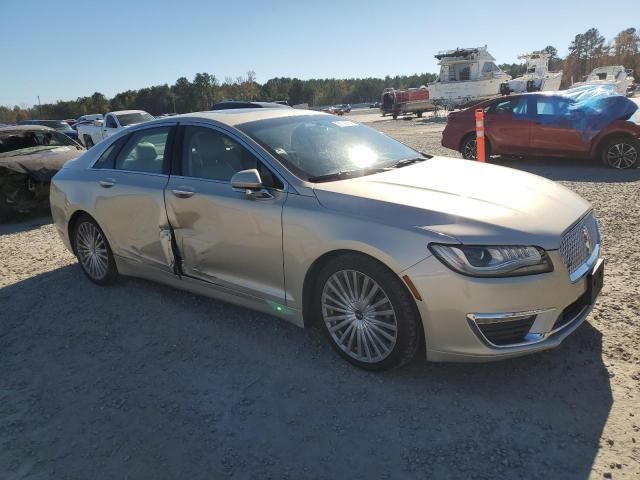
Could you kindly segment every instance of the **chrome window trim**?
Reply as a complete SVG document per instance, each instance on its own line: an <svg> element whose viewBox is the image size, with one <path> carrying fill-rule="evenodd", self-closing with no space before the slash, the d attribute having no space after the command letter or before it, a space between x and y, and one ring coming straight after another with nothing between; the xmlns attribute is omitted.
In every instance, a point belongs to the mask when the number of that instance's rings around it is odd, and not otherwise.
<svg viewBox="0 0 640 480"><path fill-rule="evenodd" d="M183 179L186 181L191 181L204 182L206 183L223 185L231 187L230 181L211 179L196 177L180 175L171 175L171 179ZM263 186L264 189L273 191L282 192L289 192L288 187L288 183L283 182L285 188L280 189L273 187Z"/></svg>
<svg viewBox="0 0 640 480"><path fill-rule="evenodd" d="M151 176L161 177L168 178L169 176L168 174L148 172L134 170L116 169L106 168L98 168L93 171L106 172L129 173L133 174Z"/></svg>

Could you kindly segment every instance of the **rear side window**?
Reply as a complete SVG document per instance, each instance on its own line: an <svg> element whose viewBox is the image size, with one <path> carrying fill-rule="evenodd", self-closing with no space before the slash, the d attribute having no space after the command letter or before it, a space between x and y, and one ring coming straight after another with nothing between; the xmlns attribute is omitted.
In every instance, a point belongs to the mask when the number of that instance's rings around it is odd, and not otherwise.
<svg viewBox="0 0 640 480"><path fill-rule="evenodd" d="M123 137L114 142L108 147L94 164L93 168L102 169L114 169L114 164L115 156L128 137Z"/></svg>
<svg viewBox="0 0 640 480"><path fill-rule="evenodd" d="M115 158L114 169L160 174L164 172L165 159L168 152L167 146L171 127L161 127L159 128L146 129L134 133L129 136L127 142Z"/></svg>

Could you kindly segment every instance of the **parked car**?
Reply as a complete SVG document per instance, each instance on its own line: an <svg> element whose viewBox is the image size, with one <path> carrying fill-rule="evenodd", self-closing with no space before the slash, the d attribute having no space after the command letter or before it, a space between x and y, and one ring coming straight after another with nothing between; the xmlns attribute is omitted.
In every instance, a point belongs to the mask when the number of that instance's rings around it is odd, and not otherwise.
<svg viewBox="0 0 640 480"><path fill-rule="evenodd" d="M486 155L502 155L591 158L600 160L605 166L621 169L637 167L640 156L640 127L636 105L624 96L618 95L605 99L612 104L605 108L607 116L603 117L602 111L588 108L573 108L575 103L565 92L547 92L516 95L489 100L462 111L450 113L442 137L442 146L461 152L464 158L476 159L475 121L474 112L479 108L484 110L485 119Z"/></svg>
<svg viewBox="0 0 640 480"><path fill-rule="evenodd" d="M77 129L78 137L81 143L89 149L98 143L122 129L130 127L137 124L149 121L155 118L144 110L124 110L106 113L103 120L96 120L90 123L79 123Z"/></svg>
<svg viewBox="0 0 640 480"><path fill-rule="evenodd" d="M39 125L48 127L60 132L77 141L78 137L77 133L66 121L58 120L39 120L33 119L31 120L23 120L18 122L19 125Z"/></svg>
<svg viewBox="0 0 640 480"><path fill-rule="evenodd" d="M246 108L290 108L287 104L283 104L279 102L265 102L243 101L225 101L214 104L210 107L210 111Z"/></svg>
<svg viewBox="0 0 640 480"><path fill-rule="evenodd" d="M350 104L342 104L335 106L340 109L345 113L350 113L352 108Z"/></svg>
<svg viewBox="0 0 640 480"><path fill-rule="evenodd" d="M86 276L98 285L114 282L119 274L138 276L273 314L302 327L318 321L334 349L348 361L364 369L382 369L406 364L425 345L428 360L477 361L503 359L556 347L584 321L602 288L603 270L597 221L588 202L559 184L518 170L462 160L430 157L356 122L312 111L289 109L240 109L223 112L195 113L149 122L119 132L66 166L54 177L51 193L52 215L64 244L76 255Z"/></svg>
<svg viewBox="0 0 640 480"><path fill-rule="evenodd" d="M21 213L25 213L40 209L48 209L49 185L51 177L60 169L65 162L82 154L84 149L64 134L45 126L29 125L0 127L0 222L4 222Z"/></svg>

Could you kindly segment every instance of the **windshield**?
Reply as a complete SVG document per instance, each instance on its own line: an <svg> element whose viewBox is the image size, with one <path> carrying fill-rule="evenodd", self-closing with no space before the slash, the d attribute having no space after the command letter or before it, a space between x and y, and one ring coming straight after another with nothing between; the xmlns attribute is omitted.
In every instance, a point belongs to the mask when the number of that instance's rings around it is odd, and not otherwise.
<svg viewBox="0 0 640 480"><path fill-rule="evenodd" d="M324 115L302 116L303 115L263 120L242 124L237 127L266 148L296 175L306 180L314 181L314 177L320 177L333 174L362 170L362 174L373 173L378 169L390 167L401 161L422 157L419 153L379 132L349 120L340 120L333 116Z"/></svg>
<svg viewBox="0 0 640 480"><path fill-rule="evenodd" d="M67 123L63 121L47 120L27 120L20 122L20 124L27 125L40 125L49 127L58 130L69 130L71 127Z"/></svg>
<svg viewBox="0 0 640 480"><path fill-rule="evenodd" d="M52 130L4 130L0 132L0 157L5 157L19 155L27 155L38 151L51 149L63 146L71 146L76 147L75 142L65 135Z"/></svg>
<svg viewBox="0 0 640 480"><path fill-rule="evenodd" d="M135 112L137 113L132 113L116 115L121 126L126 126L140 123L152 120L155 118L149 114L145 112Z"/></svg>

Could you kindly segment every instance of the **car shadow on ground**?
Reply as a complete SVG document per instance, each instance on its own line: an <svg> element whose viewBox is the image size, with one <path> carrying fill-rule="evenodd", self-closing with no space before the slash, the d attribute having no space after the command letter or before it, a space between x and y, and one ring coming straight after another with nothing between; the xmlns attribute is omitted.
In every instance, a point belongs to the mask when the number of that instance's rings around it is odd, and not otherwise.
<svg viewBox="0 0 640 480"><path fill-rule="evenodd" d="M490 158L489 163L522 170L548 178L555 181L589 182L614 183L636 182L640 180L640 169L618 170L604 167L594 160L583 159L553 158L534 158L530 157L520 158L499 156Z"/></svg>
<svg viewBox="0 0 640 480"><path fill-rule="evenodd" d="M125 278L109 288L90 284L74 264L0 289L0 362L2 366L0 402L0 470L12 477L86 477L90 471L92 478L364 478L542 478L587 479L597 453L601 435L612 405L612 393L602 357L601 333L585 323L556 350L528 357L489 364L433 364L417 361L403 369L381 373L364 372L349 365L332 352L318 328L300 329L276 318L141 280Z"/></svg>
<svg viewBox="0 0 640 480"><path fill-rule="evenodd" d="M17 217L13 221L5 223L0 223L0 236L5 235L23 232L39 228L44 225L52 223L52 219L50 215L44 215L42 212L38 213L24 214Z"/></svg>

